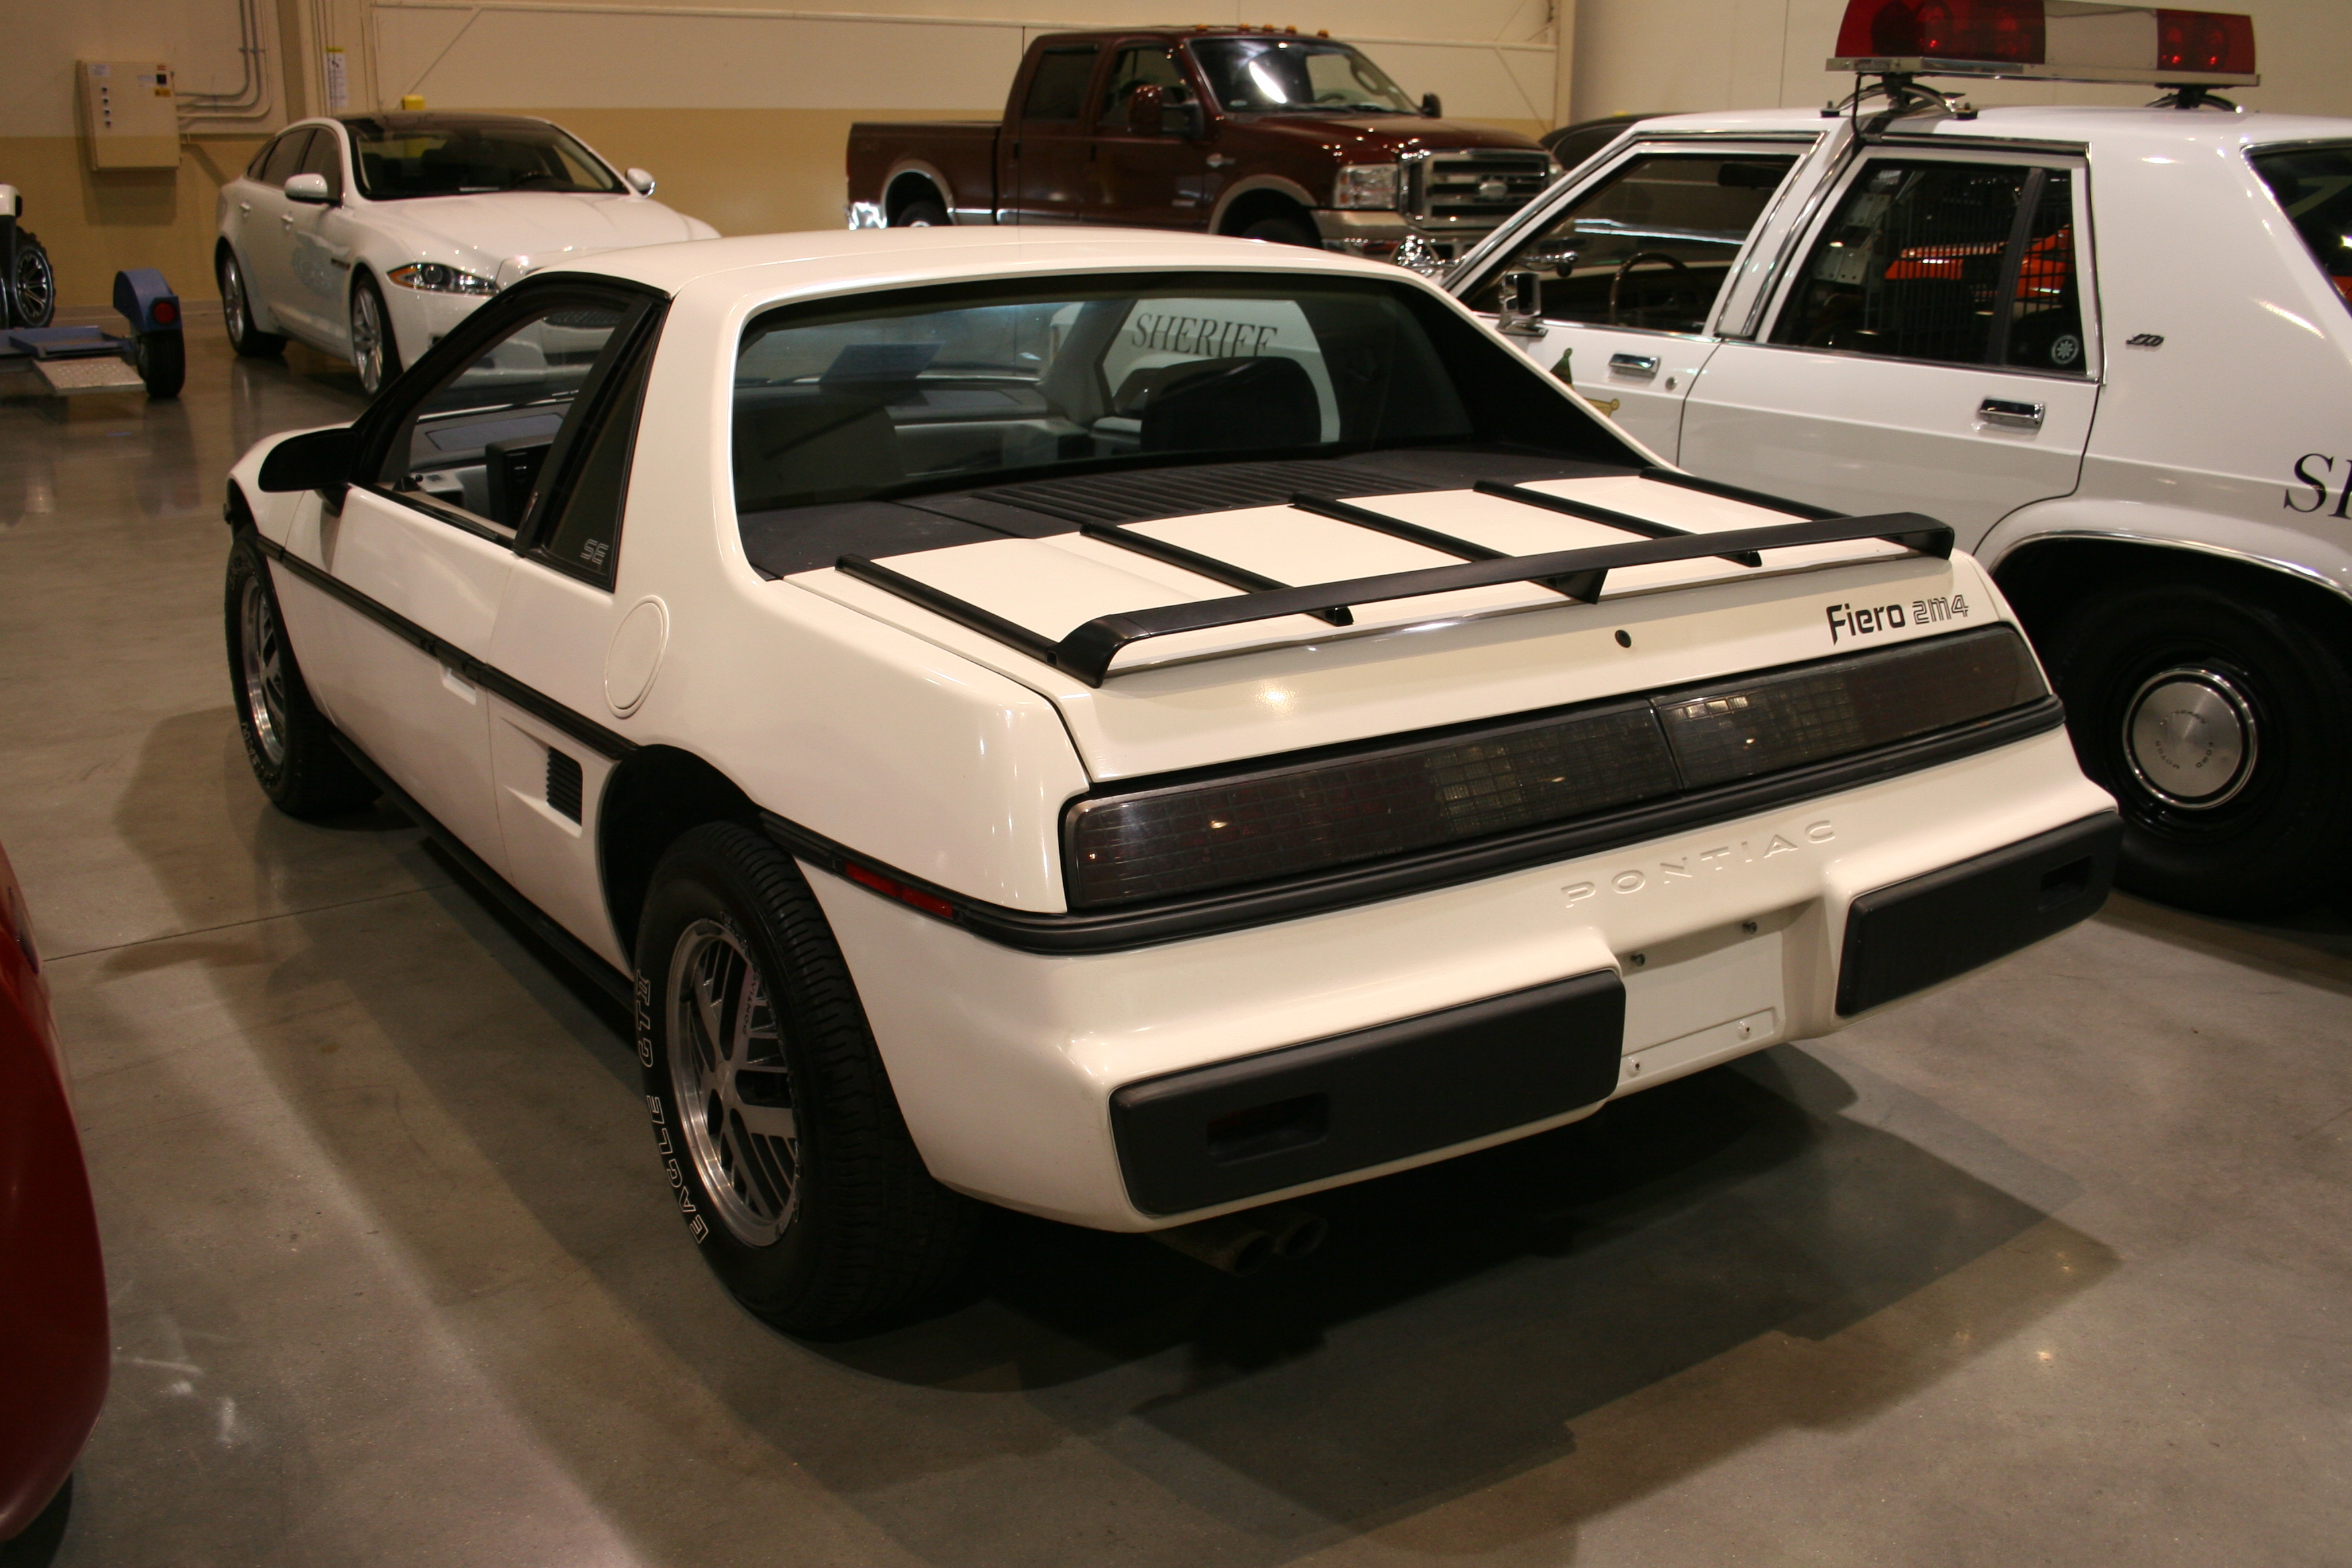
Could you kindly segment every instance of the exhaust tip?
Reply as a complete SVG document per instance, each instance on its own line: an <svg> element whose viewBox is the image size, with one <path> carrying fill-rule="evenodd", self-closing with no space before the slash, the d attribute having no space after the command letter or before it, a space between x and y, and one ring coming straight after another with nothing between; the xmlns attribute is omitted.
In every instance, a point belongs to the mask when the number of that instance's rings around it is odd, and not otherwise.
<svg viewBox="0 0 2352 1568"><path fill-rule="evenodd" d="M1286 1205L1246 1211L1150 1233L1155 1240L1200 1262L1236 1277L1246 1278L1257 1274L1277 1259L1304 1258L1320 1246L1328 1235L1328 1225L1318 1215Z"/></svg>

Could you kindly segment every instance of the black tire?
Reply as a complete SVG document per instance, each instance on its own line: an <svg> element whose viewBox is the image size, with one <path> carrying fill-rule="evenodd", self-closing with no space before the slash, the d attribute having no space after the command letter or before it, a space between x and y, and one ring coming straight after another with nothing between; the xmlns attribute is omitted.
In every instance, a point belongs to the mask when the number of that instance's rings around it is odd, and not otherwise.
<svg viewBox="0 0 2352 1568"><path fill-rule="evenodd" d="M824 916L794 861L763 837L739 825L714 822L688 831L667 851L652 878L636 942L637 1041L654 1135L684 1222L719 1278L748 1309L791 1332L837 1331L908 1308L944 1285L970 1255L982 1206L934 1183L908 1135L851 979Z"/></svg>
<svg viewBox="0 0 2352 1568"><path fill-rule="evenodd" d="M224 245L215 257L215 278L223 305L224 324L234 351L242 357L274 357L282 354L289 340L284 336L259 331L253 325L249 288L235 254Z"/></svg>
<svg viewBox="0 0 2352 1568"><path fill-rule="evenodd" d="M891 227L917 227L921 226L942 227L950 226L949 216L939 201L929 198L923 198L907 204L890 221Z"/></svg>
<svg viewBox="0 0 2352 1568"><path fill-rule="evenodd" d="M249 529L237 531L227 566L225 599L226 637L235 705L249 763L264 793L279 810L297 818L312 819L357 809L376 798L377 789L337 745L331 726L313 703L286 635L267 560Z"/></svg>
<svg viewBox="0 0 2352 1568"><path fill-rule="evenodd" d="M1241 237L1318 249L1322 248L1321 238L1312 225L1303 219L1285 216L1268 216L1248 225L1237 232Z"/></svg>
<svg viewBox="0 0 2352 1568"><path fill-rule="evenodd" d="M2044 648L2084 772L2116 796L2126 829L2116 884L2133 892L2197 910L2238 916L2284 912L2308 905L2336 886L2352 855L2352 816L2342 802L2342 782L2352 766L2352 673L2332 641L2285 606L2250 594L2179 583L2149 582L2106 590L2071 607L2053 629Z"/></svg>
<svg viewBox="0 0 2352 1568"><path fill-rule="evenodd" d="M133 362L145 385L147 395L153 400L168 400L176 397L184 385L185 372L184 341L180 331L142 333L136 339Z"/></svg>
<svg viewBox="0 0 2352 1568"><path fill-rule="evenodd" d="M352 363L365 392L372 397L396 380L404 367L396 335L380 290L372 278L362 272L355 278L350 300Z"/></svg>
<svg viewBox="0 0 2352 1568"><path fill-rule="evenodd" d="M16 251L6 282L5 316L10 325L30 328L47 327L53 321L56 305L55 274L49 257L35 234L19 228L16 235Z"/></svg>

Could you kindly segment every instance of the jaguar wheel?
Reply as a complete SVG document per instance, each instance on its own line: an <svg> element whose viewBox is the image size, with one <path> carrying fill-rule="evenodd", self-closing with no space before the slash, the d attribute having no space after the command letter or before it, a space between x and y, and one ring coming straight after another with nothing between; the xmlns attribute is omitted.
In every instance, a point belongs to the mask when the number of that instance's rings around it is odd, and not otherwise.
<svg viewBox="0 0 2352 1568"><path fill-rule="evenodd" d="M362 274L353 284L350 304L351 358L364 391L372 397L400 374L403 365L395 336L381 292L372 279Z"/></svg>
<svg viewBox="0 0 2352 1568"><path fill-rule="evenodd" d="M691 829L666 853L652 879L636 943L638 1049L656 1142L682 1217L710 1267L745 1306L790 1331L837 1331L916 1303L943 1284L970 1253L980 1207L934 1183L908 1133L851 979L821 910L795 863L760 835L723 822Z"/></svg>
<svg viewBox="0 0 2352 1568"><path fill-rule="evenodd" d="M216 257L216 279L222 302L224 325L234 351L244 357L273 357L283 353L288 341L284 336L259 331L254 327L251 302L240 264L232 251L224 247Z"/></svg>
<svg viewBox="0 0 2352 1568"><path fill-rule="evenodd" d="M2250 594L2182 584L2153 583L2108 590L2075 605L2055 627L2045 648L2084 769L2118 799L2126 829L2116 883L2131 892L2221 915L2250 915L2290 910L2320 898L2352 858L2352 815L2341 807L2341 782L2352 762L2352 671L2328 638L2291 611Z"/></svg>
<svg viewBox="0 0 2352 1568"><path fill-rule="evenodd" d="M240 529L233 544L227 570L225 609L228 659L237 718L250 765L265 794L278 809L297 818L314 818L355 809L373 800L378 791L336 743L332 728L312 701L283 626L267 561L251 531Z"/></svg>

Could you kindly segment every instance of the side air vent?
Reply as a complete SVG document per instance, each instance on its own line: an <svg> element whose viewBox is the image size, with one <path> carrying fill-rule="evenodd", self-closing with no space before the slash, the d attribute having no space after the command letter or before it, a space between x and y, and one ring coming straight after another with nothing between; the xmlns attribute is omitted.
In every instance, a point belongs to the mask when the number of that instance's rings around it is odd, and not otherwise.
<svg viewBox="0 0 2352 1568"><path fill-rule="evenodd" d="M581 763L574 758L551 747L547 752L545 798L550 807L577 824L583 820L583 781Z"/></svg>

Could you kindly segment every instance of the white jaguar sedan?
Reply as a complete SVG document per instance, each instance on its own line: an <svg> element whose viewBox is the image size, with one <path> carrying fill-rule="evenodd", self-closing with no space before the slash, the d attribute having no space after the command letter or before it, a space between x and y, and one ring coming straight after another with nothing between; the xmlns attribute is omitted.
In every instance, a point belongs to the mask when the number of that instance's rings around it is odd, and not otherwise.
<svg viewBox="0 0 2352 1568"><path fill-rule="evenodd" d="M1287 1199L1558 1127L1654 1084L1847 1021L2067 927L2102 904L2119 833L2109 797L2084 779L2035 658L1990 580L1929 517L1835 515L1662 468L1432 285L1392 267L1286 247L1179 235L933 229L736 239L619 253L521 280L457 327L353 426L271 439L232 470L226 630L237 711L257 778L285 811L320 816L387 795L562 950L632 1005L658 1164L688 1234L742 1301L790 1329L837 1326L906 1303L957 1266L984 1202L1104 1230L1150 1232L1237 1269L1316 1228Z"/></svg>
<svg viewBox="0 0 2352 1568"><path fill-rule="evenodd" d="M276 355L290 335L352 363L371 395L499 289L538 268L607 250L715 237L717 230L651 199L655 180L642 169L619 173L566 132L542 120L478 114L399 112L303 121L277 136L219 194L215 268L228 337L240 355Z"/></svg>

